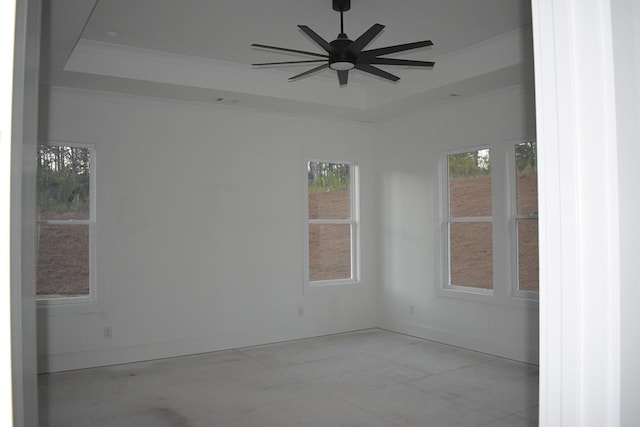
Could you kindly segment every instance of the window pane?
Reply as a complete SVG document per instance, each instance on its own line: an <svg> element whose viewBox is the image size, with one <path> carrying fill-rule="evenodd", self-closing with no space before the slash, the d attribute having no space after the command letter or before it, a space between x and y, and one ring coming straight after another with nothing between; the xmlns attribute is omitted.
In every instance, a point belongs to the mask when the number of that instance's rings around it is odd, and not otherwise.
<svg viewBox="0 0 640 427"><path fill-rule="evenodd" d="M351 216L350 208L351 204L350 199L350 165L346 164L315 162L308 162L308 190L309 196L308 207L310 219L349 219Z"/></svg>
<svg viewBox="0 0 640 427"><path fill-rule="evenodd" d="M492 216L491 168L489 149L448 155L449 194L449 209L451 217L469 217Z"/></svg>
<svg viewBox="0 0 640 427"><path fill-rule="evenodd" d="M489 289L493 289L492 240L492 224L488 222L472 222L470 223L450 223L449 237L450 249L450 285Z"/></svg>
<svg viewBox="0 0 640 427"><path fill-rule="evenodd" d="M348 224L309 224L309 269L310 281L326 280L347 279L351 279L351 226Z"/></svg>
<svg viewBox="0 0 640 427"><path fill-rule="evenodd" d="M519 290L539 292L539 273L538 220L518 220L517 225L518 253L518 282Z"/></svg>
<svg viewBox="0 0 640 427"><path fill-rule="evenodd" d="M37 191L38 219L90 219L90 148L85 148L62 146L51 146L39 145L38 150Z"/></svg>
<svg viewBox="0 0 640 427"><path fill-rule="evenodd" d="M89 225L48 225L40 224L38 228L37 243L38 254L37 265L37 296L73 296L89 294Z"/></svg>
<svg viewBox="0 0 640 427"><path fill-rule="evenodd" d="M538 215L538 201L536 147L536 142L525 142L515 145L517 181L517 211L518 215Z"/></svg>

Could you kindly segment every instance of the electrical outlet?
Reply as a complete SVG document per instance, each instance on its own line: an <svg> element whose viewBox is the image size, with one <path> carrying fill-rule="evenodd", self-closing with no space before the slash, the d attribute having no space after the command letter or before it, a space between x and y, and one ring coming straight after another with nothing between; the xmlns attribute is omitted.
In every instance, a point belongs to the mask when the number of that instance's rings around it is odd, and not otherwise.
<svg viewBox="0 0 640 427"><path fill-rule="evenodd" d="M409 308L409 314L412 315L414 314L414 305L410 305Z"/></svg>
<svg viewBox="0 0 640 427"><path fill-rule="evenodd" d="M112 328L109 326L104 328L104 338L111 338L112 336Z"/></svg>

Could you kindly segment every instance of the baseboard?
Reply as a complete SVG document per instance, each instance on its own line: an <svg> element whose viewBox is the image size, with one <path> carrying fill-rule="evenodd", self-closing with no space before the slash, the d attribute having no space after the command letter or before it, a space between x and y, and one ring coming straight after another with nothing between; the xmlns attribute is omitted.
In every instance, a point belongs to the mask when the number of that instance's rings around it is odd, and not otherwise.
<svg viewBox="0 0 640 427"><path fill-rule="evenodd" d="M160 359L259 345L347 332L353 332L349 330L342 331L326 331L309 335L273 337L268 341L260 342L255 341L255 337L247 338L241 338L236 336L209 338L198 340L179 341L123 347L107 348L79 352L56 354L46 354L38 356L38 373L49 373L114 365ZM388 320L380 323L379 328L395 332L510 359L533 364L538 364L539 357L537 349L517 347L507 343L490 341L482 338L468 336L419 324Z"/></svg>
<svg viewBox="0 0 640 427"><path fill-rule="evenodd" d="M235 349L252 346L278 343L297 340L358 331L376 328L374 326L345 330L319 331L315 333L299 335L273 336L269 340L256 341L254 337L239 337L235 336L221 337L211 337L203 339L167 342L123 347L105 348L87 351L63 353L59 354L42 354L38 356L38 373L43 374L132 363L198 354Z"/></svg>
<svg viewBox="0 0 640 427"><path fill-rule="evenodd" d="M539 355L538 348L526 348L514 346L506 343L492 341L481 338L468 336L448 331L419 324L414 324L389 320L381 323L380 328L391 331L450 345L518 361L537 365L539 362Z"/></svg>

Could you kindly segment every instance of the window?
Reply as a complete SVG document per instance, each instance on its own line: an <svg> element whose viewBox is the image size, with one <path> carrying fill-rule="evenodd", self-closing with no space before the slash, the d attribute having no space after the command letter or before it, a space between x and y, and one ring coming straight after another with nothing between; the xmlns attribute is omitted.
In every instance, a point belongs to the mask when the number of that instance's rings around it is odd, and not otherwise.
<svg viewBox="0 0 640 427"><path fill-rule="evenodd" d="M91 146L75 144L63 145L38 145L37 181L37 280L36 291L38 300L68 302L85 301L93 297L93 253L92 246L95 222L94 193L94 150Z"/></svg>
<svg viewBox="0 0 640 427"><path fill-rule="evenodd" d="M334 284L353 282L358 281L357 244L358 238L357 205L355 201L356 169L353 163L310 161L306 164L308 181L307 190L307 280L311 285Z"/></svg>
<svg viewBox="0 0 640 427"><path fill-rule="evenodd" d="M494 297L503 301L513 297L537 300L539 283L538 231L537 152L536 142L523 140L497 143L488 148L471 149L460 152L445 153L442 160L441 252L442 256L440 288L449 295L476 298ZM479 297L468 296L470 292L483 295Z"/></svg>
<svg viewBox="0 0 640 427"><path fill-rule="evenodd" d="M481 292L489 292L493 287L492 201L491 157L490 150L485 148L466 152L447 154L446 159L446 197L443 222L446 252L446 277L445 288L475 290Z"/></svg>
<svg viewBox="0 0 640 427"><path fill-rule="evenodd" d="M527 141L515 144L511 157L514 171L513 179L515 183L512 204L515 208L512 213L514 228L513 232L516 264L515 290L514 295L525 296L533 292L537 293L539 289L538 229L538 202L537 179L537 147L535 142Z"/></svg>

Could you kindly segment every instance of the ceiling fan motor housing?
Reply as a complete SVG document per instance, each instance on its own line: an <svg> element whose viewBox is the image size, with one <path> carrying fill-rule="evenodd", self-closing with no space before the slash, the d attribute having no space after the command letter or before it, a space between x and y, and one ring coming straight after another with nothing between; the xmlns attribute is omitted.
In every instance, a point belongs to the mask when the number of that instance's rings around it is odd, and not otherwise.
<svg viewBox="0 0 640 427"><path fill-rule="evenodd" d="M354 68L357 58L357 56L351 50L347 48L353 42L343 33L341 33L336 40L331 41L329 44L334 48L332 52L329 53L329 68L337 70L341 70Z"/></svg>
<svg viewBox="0 0 640 427"><path fill-rule="evenodd" d="M334 10L338 12L344 12L350 10L350 0L333 0L333 10Z"/></svg>

